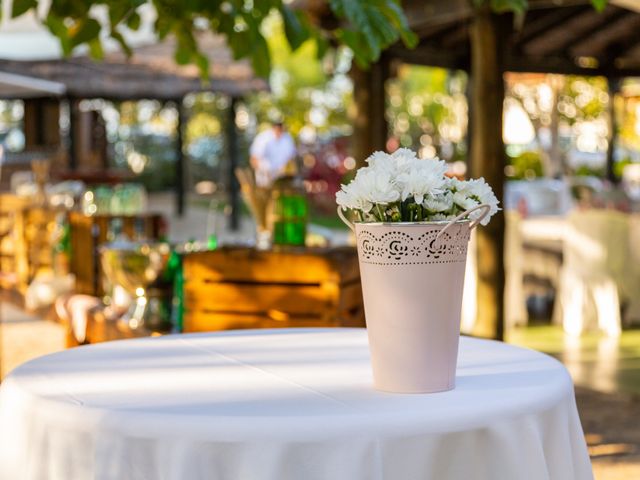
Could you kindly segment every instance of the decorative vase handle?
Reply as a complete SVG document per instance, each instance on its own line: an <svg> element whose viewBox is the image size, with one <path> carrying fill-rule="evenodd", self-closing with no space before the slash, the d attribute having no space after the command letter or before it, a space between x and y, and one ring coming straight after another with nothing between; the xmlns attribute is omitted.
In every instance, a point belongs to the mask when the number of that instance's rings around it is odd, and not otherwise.
<svg viewBox="0 0 640 480"><path fill-rule="evenodd" d="M482 204L467 210L463 212L450 221L443 229L439 232L434 240L434 243L438 241L443 234L454 224L458 221L464 218L473 212L479 210L484 210L481 214L477 219L473 220L469 223L469 229L472 230L489 214L490 210L490 206L486 204Z"/></svg>
<svg viewBox="0 0 640 480"><path fill-rule="evenodd" d="M355 233L355 227L352 222L351 222L345 217L341 206L337 206L337 212L338 216L353 233Z"/></svg>

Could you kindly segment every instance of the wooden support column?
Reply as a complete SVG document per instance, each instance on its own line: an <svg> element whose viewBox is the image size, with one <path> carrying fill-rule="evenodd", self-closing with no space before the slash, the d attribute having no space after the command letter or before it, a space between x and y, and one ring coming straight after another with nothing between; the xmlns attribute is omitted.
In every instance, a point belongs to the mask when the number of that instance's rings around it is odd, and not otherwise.
<svg viewBox="0 0 640 480"><path fill-rule="evenodd" d="M71 171L75 171L79 165L77 147L78 141L78 132L77 132L79 116L79 101L71 98L68 98L67 102L69 118L68 137L68 152L69 164L68 166Z"/></svg>
<svg viewBox="0 0 640 480"><path fill-rule="evenodd" d="M488 8L477 9L470 27L471 51L471 115L472 133L470 155L470 177L483 177L492 187L499 199L503 199L505 152L502 136L504 92L503 67L503 50L505 42L501 37L501 19ZM504 291L505 279L503 254L505 225L503 213L499 212L492 219L488 227L478 227L478 261L477 319L473 334L485 337L502 339L504 335Z"/></svg>
<svg viewBox="0 0 640 480"><path fill-rule="evenodd" d="M25 145L26 150L40 149L45 148L52 149L60 145L60 131L59 127L60 113L60 104L58 99L49 98L24 99L24 123Z"/></svg>
<svg viewBox="0 0 640 480"><path fill-rule="evenodd" d="M185 115L183 105L183 98L181 98L176 101L176 106L178 113L178 120L176 136L176 153L175 176L176 212L178 216L182 217L184 213L185 209L185 158L183 150L183 131L185 127Z"/></svg>
<svg viewBox="0 0 640 480"><path fill-rule="evenodd" d="M377 63L372 65L369 70L364 70L354 65L351 71L351 77L354 84L354 100L351 115L353 124L352 147L352 154L356 161L358 166L362 166L366 158L377 150L385 151L388 137L388 126L385 115L386 103L385 83L390 75L390 63L388 58L383 55Z"/></svg>
<svg viewBox="0 0 640 480"><path fill-rule="evenodd" d="M607 78L608 84L609 104L608 102L609 124L609 129L608 144L606 162L606 179L616 184L621 180L617 177L614 172L615 157L614 157L618 134L618 128L615 107L615 99L617 94L619 94L621 86L621 79L609 77Z"/></svg>
<svg viewBox="0 0 640 480"><path fill-rule="evenodd" d="M228 109L228 113L226 125L226 135L227 151L229 160L228 181L228 199L231 210L231 214L229 218L229 228L233 231L237 231L239 227L239 184L235 174L235 171L238 166L239 161L238 144L238 133L236 123L237 103L239 99L231 97Z"/></svg>

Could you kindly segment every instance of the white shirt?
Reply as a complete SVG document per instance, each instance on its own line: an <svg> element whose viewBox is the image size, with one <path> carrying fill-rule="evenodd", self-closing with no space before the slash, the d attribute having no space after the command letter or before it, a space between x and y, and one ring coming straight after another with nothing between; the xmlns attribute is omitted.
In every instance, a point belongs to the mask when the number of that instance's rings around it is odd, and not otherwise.
<svg viewBox="0 0 640 480"><path fill-rule="evenodd" d="M277 178L282 174L287 164L296 155L296 148L293 139L289 133L284 132L277 138L273 129L269 129L258 134L255 138L251 146L250 151L251 156L256 158L257 162L256 175L256 181L257 185L265 187L270 185Z"/></svg>

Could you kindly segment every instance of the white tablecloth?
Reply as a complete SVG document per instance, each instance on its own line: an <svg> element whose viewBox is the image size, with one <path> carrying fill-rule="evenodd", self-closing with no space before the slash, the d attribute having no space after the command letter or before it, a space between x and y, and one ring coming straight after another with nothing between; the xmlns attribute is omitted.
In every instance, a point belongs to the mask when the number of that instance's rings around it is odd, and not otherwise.
<svg viewBox="0 0 640 480"><path fill-rule="evenodd" d="M0 387L0 479L5 480L321 480L574 480L593 479L575 403L571 379L563 366L549 356L500 343L462 338L455 391L423 395L392 394L373 391L365 330L353 329L227 331L226 332L125 341L78 348L36 359L16 369Z"/></svg>

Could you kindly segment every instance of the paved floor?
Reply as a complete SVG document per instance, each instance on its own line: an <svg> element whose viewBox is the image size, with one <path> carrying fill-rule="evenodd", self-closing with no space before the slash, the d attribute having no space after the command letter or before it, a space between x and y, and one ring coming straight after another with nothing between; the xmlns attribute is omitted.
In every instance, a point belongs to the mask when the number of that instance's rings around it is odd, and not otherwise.
<svg viewBox="0 0 640 480"><path fill-rule="evenodd" d="M625 330L619 338L609 338L597 333L588 333L578 339L566 336L560 328L555 326L539 326L513 330L506 338L509 342L548 353L560 359L569 370L576 385L576 396L584 431L589 445L596 480L631 480L640 479L640 330Z"/></svg>
<svg viewBox="0 0 640 480"><path fill-rule="evenodd" d="M625 330L619 338L611 338L595 332L586 334L579 338L566 336L559 326L536 326L523 329L514 329L507 337L507 341L551 354L560 359L570 371L576 385L603 392L630 394L640 396L640 329ZM640 419L638 423L640 429Z"/></svg>
<svg viewBox="0 0 640 480"><path fill-rule="evenodd" d="M44 320L36 316L25 313L15 306L3 300L0 304L0 317L2 321L0 331L0 371L3 377L19 364L36 357L64 349L65 343L65 328L53 322Z"/></svg>

